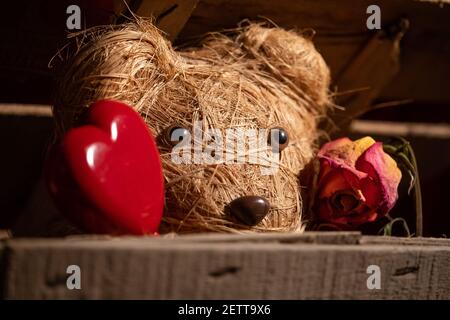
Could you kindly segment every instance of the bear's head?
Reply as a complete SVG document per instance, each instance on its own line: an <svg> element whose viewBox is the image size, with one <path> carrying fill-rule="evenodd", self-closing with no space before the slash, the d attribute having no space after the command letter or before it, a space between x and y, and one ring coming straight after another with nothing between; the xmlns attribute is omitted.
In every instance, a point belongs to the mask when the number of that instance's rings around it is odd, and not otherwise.
<svg viewBox="0 0 450 320"><path fill-rule="evenodd" d="M83 34L76 53L70 58L67 70L62 78L54 110L60 133L71 127L85 108L97 100L110 99L125 102L139 112L156 138L162 161L166 192L165 209L161 232L234 231L296 231L302 228L301 217L302 209L300 172L314 156L319 131L317 126L330 104L328 95L329 71L322 57L315 49L310 39L295 32L253 24L237 29L232 35L210 34L197 45L175 51L156 27L144 20L123 25L99 29Z"/></svg>

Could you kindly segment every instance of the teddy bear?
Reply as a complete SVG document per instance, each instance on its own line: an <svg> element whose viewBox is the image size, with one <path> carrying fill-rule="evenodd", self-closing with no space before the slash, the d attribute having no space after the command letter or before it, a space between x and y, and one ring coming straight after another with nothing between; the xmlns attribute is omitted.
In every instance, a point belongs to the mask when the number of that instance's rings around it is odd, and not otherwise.
<svg viewBox="0 0 450 320"><path fill-rule="evenodd" d="M226 33L210 33L195 43L174 48L161 31L150 21L140 18L125 24L91 29L76 37L76 50L65 61L66 68L59 81L54 108L57 132L60 136L74 125L86 109L95 101L106 99L121 101L138 112L156 139L161 160L165 186L165 206L159 233L302 231L304 226L301 190L305 187L298 175L315 155L320 132L318 125L332 105L329 92L330 72L323 58L315 48L310 35L295 31L289 31L262 23L248 23Z"/></svg>

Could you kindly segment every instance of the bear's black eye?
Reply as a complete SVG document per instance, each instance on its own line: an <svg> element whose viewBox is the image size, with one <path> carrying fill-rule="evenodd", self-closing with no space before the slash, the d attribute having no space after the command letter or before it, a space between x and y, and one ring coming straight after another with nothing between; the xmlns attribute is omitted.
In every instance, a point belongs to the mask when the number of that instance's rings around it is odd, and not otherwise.
<svg viewBox="0 0 450 320"><path fill-rule="evenodd" d="M178 126L170 126L166 131L166 139L170 144L174 146L176 145L183 140L189 137L190 133L188 129Z"/></svg>
<svg viewBox="0 0 450 320"><path fill-rule="evenodd" d="M289 138L288 134L286 130L280 127L277 127L270 129L270 131L268 139L268 144L272 146L273 153L274 152L279 152L286 148L287 147L289 142Z"/></svg>

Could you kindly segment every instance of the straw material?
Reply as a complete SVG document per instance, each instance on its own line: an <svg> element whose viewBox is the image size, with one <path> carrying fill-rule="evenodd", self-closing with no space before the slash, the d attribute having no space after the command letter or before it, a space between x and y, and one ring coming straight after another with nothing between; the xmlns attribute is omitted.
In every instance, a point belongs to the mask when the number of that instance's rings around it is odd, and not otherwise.
<svg viewBox="0 0 450 320"><path fill-rule="evenodd" d="M309 39L295 32L251 23L234 31L231 35L209 34L197 46L175 51L157 28L148 20L139 19L130 23L93 29L76 36L77 51L67 62L67 69L61 79L54 110L59 134L73 125L82 111L95 101L101 99L114 99L127 103L140 113L157 139L164 171L166 192L166 205L161 232L192 232L301 231L302 202L300 192L299 173L315 154L317 139L320 133L316 125L325 115L330 103L328 90L330 78L326 64ZM201 121L203 129L214 128L226 135L226 129L268 129L281 126L289 133L289 146L282 151L279 169L274 175L262 175L261 164L175 164L171 158L172 145L167 142L168 128L175 126L186 128L191 132L195 121ZM246 195L264 196L272 206L268 215L254 227L244 226L228 215L228 205L233 199ZM248 154L259 151L267 155L271 150L257 150L258 146L247 143ZM226 149L225 153L234 151Z"/></svg>

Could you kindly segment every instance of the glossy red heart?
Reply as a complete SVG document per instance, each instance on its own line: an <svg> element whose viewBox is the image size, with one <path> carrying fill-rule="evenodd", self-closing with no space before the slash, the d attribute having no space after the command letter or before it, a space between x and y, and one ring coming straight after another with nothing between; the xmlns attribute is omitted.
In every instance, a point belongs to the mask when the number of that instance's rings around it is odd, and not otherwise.
<svg viewBox="0 0 450 320"><path fill-rule="evenodd" d="M49 191L59 209L72 221L86 231L93 233L124 234L152 234L157 232L162 215L164 203L164 189L162 169L158 150L154 139L142 118L130 107L122 103L114 101L103 100L95 103L89 108L81 124L67 132L59 143L52 148L46 162L45 174Z"/></svg>

